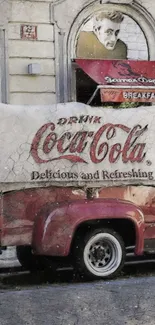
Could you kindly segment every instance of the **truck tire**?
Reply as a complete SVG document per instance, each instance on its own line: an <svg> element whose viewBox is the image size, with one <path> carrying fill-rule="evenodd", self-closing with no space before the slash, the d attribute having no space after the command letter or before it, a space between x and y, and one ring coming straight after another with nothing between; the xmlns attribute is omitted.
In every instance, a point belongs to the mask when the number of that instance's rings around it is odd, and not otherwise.
<svg viewBox="0 0 155 325"><path fill-rule="evenodd" d="M125 260L125 246L123 241L120 235L111 229L95 229L92 231L87 233L83 238L79 237L75 240L75 243L73 251L75 263L75 267L78 272L84 277L90 278L91 280L98 279L106 279L115 277L121 270L123 268Z"/></svg>
<svg viewBox="0 0 155 325"><path fill-rule="evenodd" d="M20 263L24 268L25 269L31 271L41 270L42 268L42 264L39 256L37 256L32 253L32 249L31 246L18 246L17 245L16 250L17 257Z"/></svg>

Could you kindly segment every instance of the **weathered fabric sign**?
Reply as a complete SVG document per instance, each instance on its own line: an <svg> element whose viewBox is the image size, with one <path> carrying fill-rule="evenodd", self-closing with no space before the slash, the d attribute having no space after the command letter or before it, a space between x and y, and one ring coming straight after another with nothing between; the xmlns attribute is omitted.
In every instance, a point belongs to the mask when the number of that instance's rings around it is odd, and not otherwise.
<svg viewBox="0 0 155 325"><path fill-rule="evenodd" d="M108 60L80 59L76 59L76 62L83 71L90 76L93 80L99 84L104 85L127 86L144 86L146 87L155 86L155 61L151 61L117 60Z"/></svg>
<svg viewBox="0 0 155 325"><path fill-rule="evenodd" d="M0 171L0 178L1 190L8 190L17 188L54 185L63 186L84 186L99 187L115 185L132 184L155 185L155 174L154 170L155 162L155 107L144 107L120 110L99 108L93 108L84 104L76 103L67 103L49 106L14 106L1 104L0 111L0 148L1 152Z"/></svg>

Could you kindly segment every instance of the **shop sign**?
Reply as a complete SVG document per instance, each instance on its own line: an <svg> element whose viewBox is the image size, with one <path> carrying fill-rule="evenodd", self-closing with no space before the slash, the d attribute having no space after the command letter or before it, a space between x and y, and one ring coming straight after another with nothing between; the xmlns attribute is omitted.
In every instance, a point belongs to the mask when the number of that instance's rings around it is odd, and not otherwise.
<svg viewBox="0 0 155 325"><path fill-rule="evenodd" d="M155 86L155 61L137 61L131 60L133 61L123 60L103 60L77 59L76 62L81 69L93 79L96 83L101 85L120 86L135 86L135 89L137 86L150 87Z"/></svg>
<svg viewBox="0 0 155 325"><path fill-rule="evenodd" d="M135 89L129 88L124 89L118 88L101 88L100 90L101 98L101 102L155 102L155 89L149 89L133 88Z"/></svg>

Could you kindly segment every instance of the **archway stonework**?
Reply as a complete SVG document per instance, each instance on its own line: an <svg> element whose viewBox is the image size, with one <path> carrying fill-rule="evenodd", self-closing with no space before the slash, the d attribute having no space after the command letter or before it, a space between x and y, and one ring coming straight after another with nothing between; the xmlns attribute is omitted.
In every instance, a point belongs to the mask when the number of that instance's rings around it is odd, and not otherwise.
<svg viewBox="0 0 155 325"><path fill-rule="evenodd" d="M11 12L11 4L10 0L6 0L4 1L0 1L0 26L3 26L3 28L6 27L7 24L10 18Z"/></svg>
<svg viewBox="0 0 155 325"><path fill-rule="evenodd" d="M51 21L55 27L55 40L56 62L56 80L57 102L64 102L76 100L75 93L75 88L72 67L72 61L75 57L75 49L77 36L81 27L91 15L100 10L117 10L133 18L141 28L146 38L149 52L149 60L155 60L155 20L147 10L139 2L132 0L115 0L111 1L105 0L96 1L84 0L79 0L74 3L74 8L72 0L57 0L51 6Z"/></svg>

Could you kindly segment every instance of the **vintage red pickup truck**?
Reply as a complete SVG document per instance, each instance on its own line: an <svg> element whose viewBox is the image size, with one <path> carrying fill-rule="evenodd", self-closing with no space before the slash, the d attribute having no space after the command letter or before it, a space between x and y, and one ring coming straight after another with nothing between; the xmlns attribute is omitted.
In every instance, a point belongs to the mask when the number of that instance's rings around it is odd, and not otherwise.
<svg viewBox="0 0 155 325"><path fill-rule="evenodd" d="M124 266L127 248L133 246L135 255L141 255L155 252L155 202L154 171L155 157L154 144L155 126L154 121L155 113L152 107L124 110L104 110L96 107L95 115L92 108L83 104L70 103L43 107L28 107L1 105L0 115L0 148L1 152L0 173L0 246L16 246L19 260L23 266L31 270L37 268L53 267L62 259L68 259L75 269L83 275L93 279L106 278L116 276Z"/></svg>

